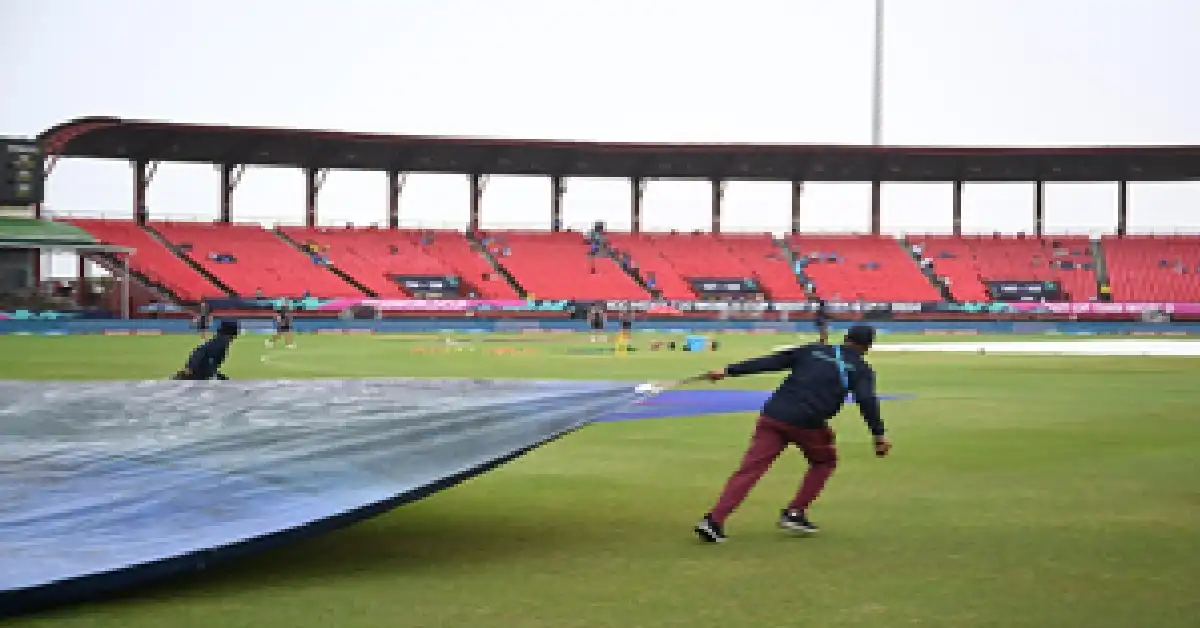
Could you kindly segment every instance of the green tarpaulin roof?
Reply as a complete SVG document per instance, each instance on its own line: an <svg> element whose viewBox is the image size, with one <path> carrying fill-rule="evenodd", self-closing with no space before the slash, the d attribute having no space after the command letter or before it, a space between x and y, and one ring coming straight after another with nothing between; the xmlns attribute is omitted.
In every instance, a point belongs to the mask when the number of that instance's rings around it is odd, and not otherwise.
<svg viewBox="0 0 1200 628"><path fill-rule="evenodd" d="M42 247L59 245L69 248L99 245L98 241L90 234L74 225L30 218L0 217L0 241L13 244L27 243L34 247Z"/></svg>

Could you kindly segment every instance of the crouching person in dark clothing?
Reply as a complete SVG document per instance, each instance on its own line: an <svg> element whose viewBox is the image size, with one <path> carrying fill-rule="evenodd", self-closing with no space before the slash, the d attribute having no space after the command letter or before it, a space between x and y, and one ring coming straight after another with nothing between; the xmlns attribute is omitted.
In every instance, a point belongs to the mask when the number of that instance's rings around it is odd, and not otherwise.
<svg viewBox="0 0 1200 628"><path fill-rule="evenodd" d="M219 370L227 356L230 344L239 335L239 328L236 321L223 321L219 326L214 337L193 350L184 368L174 375L172 379L181 380L208 380L212 379L227 380L228 378Z"/></svg>

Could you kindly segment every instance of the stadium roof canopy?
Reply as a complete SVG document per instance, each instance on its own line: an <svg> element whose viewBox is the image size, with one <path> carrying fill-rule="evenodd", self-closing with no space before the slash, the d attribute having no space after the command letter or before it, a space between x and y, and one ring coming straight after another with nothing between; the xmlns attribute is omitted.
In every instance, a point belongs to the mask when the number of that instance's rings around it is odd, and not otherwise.
<svg viewBox="0 0 1200 628"><path fill-rule="evenodd" d="M1038 147L953 147L786 144L690 144L586 142L375 134L334 131L244 127L91 117L64 122L44 132L39 139L47 156L113 159L149 162L172 162L358 170L579 177L662 178L739 180L895 182L992 181L999 182L1191 181L1200 179L1200 146Z"/></svg>

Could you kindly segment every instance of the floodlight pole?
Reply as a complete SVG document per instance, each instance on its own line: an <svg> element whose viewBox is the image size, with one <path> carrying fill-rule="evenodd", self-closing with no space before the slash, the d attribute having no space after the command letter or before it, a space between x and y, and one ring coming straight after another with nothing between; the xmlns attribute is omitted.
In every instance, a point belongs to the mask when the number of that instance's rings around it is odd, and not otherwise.
<svg viewBox="0 0 1200 628"><path fill-rule="evenodd" d="M883 115L884 37L884 0L875 0L874 25L874 51L872 85L871 140L872 145L877 146L882 145Z"/></svg>
<svg viewBox="0 0 1200 628"><path fill-rule="evenodd" d="M882 146L883 116L884 41L884 0L875 0L874 27L874 52L872 86L871 140L872 146ZM871 182L871 235L879 235L881 231L881 182L877 180ZM876 172L877 177L881 174Z"/></svg>

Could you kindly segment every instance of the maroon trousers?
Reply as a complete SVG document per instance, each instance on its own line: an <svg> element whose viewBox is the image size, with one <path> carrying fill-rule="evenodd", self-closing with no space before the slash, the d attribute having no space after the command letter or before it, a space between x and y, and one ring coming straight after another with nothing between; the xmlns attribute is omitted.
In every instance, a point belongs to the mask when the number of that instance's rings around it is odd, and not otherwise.
<svg viewBox="0 0 1200 628"><path fill-rule="evenodd" d="M794 498L788 505L789 509L801 512L805 511L819 495L836 467L837 461L836 439L834 431L827 426L822 428L802 428L761 415L757 422L748 448L737 471L730 477L720 497L711 512L712 520L722 525L731 513L738 507L777 458L790 445L795 445L805 456L810 466Z"/></svg>

